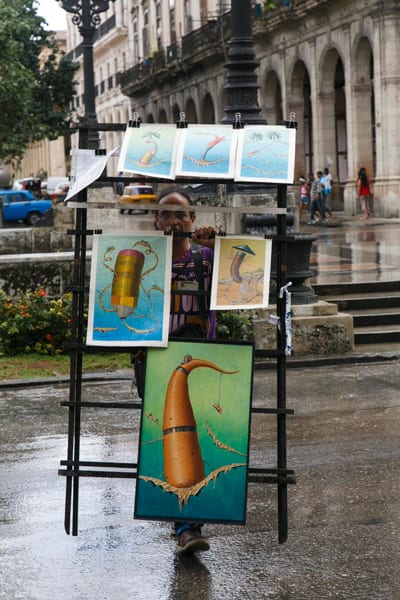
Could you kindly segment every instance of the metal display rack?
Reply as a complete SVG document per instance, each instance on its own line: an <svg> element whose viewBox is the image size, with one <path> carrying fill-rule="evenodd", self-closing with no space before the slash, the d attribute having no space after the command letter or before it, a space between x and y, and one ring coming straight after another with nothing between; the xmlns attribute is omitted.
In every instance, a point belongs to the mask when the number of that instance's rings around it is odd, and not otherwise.
<svg viewBox="0 0 400 600"><path fill-rule="evenodd" d="M137 463L97 461L89 461L81 457L81 427L85 409L89 408L142 410L142 402L82 401L83 369L83 357L86 352L107 352L107 348L94 346L87 347L84 342L85 300L88 292L86 282L87 237L102 231L87 229L87 210L91 206L87 201L87 188L78 194L78 200L74 205L76 209L75 229L67 232L75 238L73 279L71 288L72 294L72 315L71 332L69 400L60 403L68 409L67 458L60 461L59 475L66 477L65 515L64 522L66 534L78 535L79 496L80 477L137 478ZM276 360L276 404L274 408L252 407L250 412L274 415L276 420L276 467L248 467L248 483L272 484L277 486L278 539L283 544L288 538L288 485L295 483L294 471L287 468L287 416L295 412L286 406L286 300L283 294L277 294L276 305L279 322L275 350L255 350L255 358L270 358ZM277 269L277 290L283 290L287 284L287 242L293 239L287 233L287 195L286 184L277 184L277 210L269 210L277 215L276 235L269 236L276 245ZM125 131L126 124L96 124L95 131ZM79 129L79 148L87 148L88 135L93 131L87 126ZM97 181L110 184L119 181L128 183L140 178L102 177ZM109 351L118 352L131 352L133 348L113 346ZM148 182L165 183L160 179L148 178ZM174 183L190 183L189 178L182 180L176 179ZM229 180L217 181L212 182L228 184ZM257 212L256 207L251 207L251 212ZM287 127L294 126L288 121ZM196 183L202 182L196 178ZM141 182L146 178L140 177ZM265 213L265 209L258 212Z"/></svg>

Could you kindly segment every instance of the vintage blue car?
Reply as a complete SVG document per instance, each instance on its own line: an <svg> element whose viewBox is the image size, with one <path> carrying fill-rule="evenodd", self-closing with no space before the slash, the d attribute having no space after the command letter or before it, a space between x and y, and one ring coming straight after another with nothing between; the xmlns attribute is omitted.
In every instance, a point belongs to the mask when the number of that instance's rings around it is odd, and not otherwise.
<svg viewBox="0 0 400 600"><path fill-rule="evenodd" d="M22 221L31 227L46 214L47 215L52 212L52 202L49 200L38 200L30 191L24 190L0 190L0 205L3 223Z"/></svg>

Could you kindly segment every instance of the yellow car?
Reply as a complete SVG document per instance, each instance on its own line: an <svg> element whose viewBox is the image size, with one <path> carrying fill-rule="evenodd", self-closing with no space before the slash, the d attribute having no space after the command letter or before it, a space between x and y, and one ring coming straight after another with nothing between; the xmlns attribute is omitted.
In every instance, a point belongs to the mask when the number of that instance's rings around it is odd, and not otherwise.
<svg viewBox="0 0 400 600"><path fill-rule="evenodd" d="M129 185L124 188L123 193L119 200L120 208L120 213L124 213L126 209L129 215L135 209L121 207L121 204L132 205L137 206L145 204L156 204L157 198L154 193L153 188L149 185Z"/></svg>

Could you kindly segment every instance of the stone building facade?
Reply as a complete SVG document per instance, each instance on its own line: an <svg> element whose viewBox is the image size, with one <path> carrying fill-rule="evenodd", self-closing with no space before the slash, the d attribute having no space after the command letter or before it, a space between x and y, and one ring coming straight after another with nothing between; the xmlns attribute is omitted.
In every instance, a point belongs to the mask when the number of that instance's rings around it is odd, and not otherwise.
<svg viewBox="0 0 400 600"><path fill-rule="evenodd" d="M355 181L360 167L365 166L373 184L375 213L387 217L400 216L399 136L400 132L400 3L395 0L294 0L290 2L278 2L274 10L259 14L254 20L253 34L258 68L260 110L269 124L275 124L295 113L298 124L298 137L296 155L296 177L328 166L334 181L334 208L344 210L346 214L355 214L357 209ZM200 28L188 33L165 49L165 58L157 57L144 66L140 62L120 75L121 90L131 99L132 109L137 111L145 122L173 122L182 110L189 122L218 122L224 117L225 97L225 62L230 37L229 20L226 15L218 15Z"/></svg>
<svg viewBox="0 0 400 600"><path fill-rule="evenodd" d="M260 113L271 124L275 124L295 113L298 126L295 177L328 166L334 180L333 207L350 215L356 213L357 205L355 181L360 167L365 166L373 184L375 214L387 217L400 217L400 5L399 0L277 0L275 9L262 12L263 2L254 2L253 34L258 76ZM97 118L102 123L127 123L136 112L144 122L175 122L183 112L190 123L218 123L223 119L226 105L226 63L230 37L230 0L117 0L103 13L94 46L94 62ZM82 60L81 36L77 27L68 20L67 46L72 59ZM81 68L74 108L77 117L84 112L83 73ZM120 144L122 136L119 132L103 133L103 146L112 148ZM113 174L117 165L112 165L108 173Z"/></svg>

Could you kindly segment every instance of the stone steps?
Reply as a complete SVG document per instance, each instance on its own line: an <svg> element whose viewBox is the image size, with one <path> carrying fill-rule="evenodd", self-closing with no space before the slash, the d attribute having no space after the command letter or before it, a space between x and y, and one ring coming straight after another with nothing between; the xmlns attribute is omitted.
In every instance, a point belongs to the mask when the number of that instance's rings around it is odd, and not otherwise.
<svg viewBox="0 0 400 600"><path fill-rule="evenodd" d="M313 286L320 300L337 304L339 311L351 314L353 318L354 340L356 348L360 346L366 347L376 344L393 344L400 343L400 281L387 281L383 282L345 283L330 286L326 284Z"/></svg>

